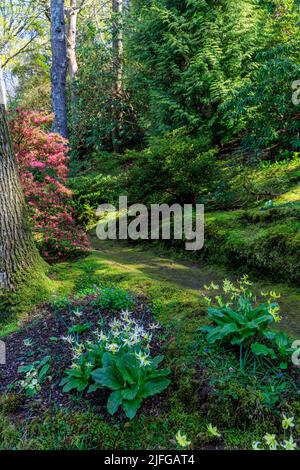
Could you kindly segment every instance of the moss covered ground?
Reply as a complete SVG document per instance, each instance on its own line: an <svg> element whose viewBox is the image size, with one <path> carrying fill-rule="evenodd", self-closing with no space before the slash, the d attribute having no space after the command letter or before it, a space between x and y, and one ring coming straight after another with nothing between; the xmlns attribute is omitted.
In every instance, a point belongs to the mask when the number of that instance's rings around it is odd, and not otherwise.
<svg viewBox="0 0 300 470"><path fill-rule="evenodd" d="M84 412L76 412L65 409L47 409L37 415L34 410L38 403L32 402L32 420L24 422L19 406L19 397L12 393L1 397L0 428L1 441L0 448L5 449L176 449L175 434L180 429L185 432L192 441L193 448L251 448L252 442L268 431L276 430L274 421L267 418L262 421L235 425L221 408L211 410L210 416L200 405L200 395L195 349L197 341L195 333L198 327L206 322L206 308L201 297L203 286L213 280L220 281L226 277L234 279L236 274L215 265L183 260L176 255L157 254L151 249L111 241L103 242L92 236L94 249L87 258L51 266L50 277L51 288L48 293L48 302L81 292L97 283L113 284L147 296L152 306L152 311L170 334L166 346L166 360L172 369L173 384L167 395L165 409L158 416L140 414L131 422L109 423L101 416L88 409ZM283 315L282 327L295 337L299 336L300 295L298 289L284 284L275 284L257 278L256 289L272 289L282 294L281 302ZM14 320L3 327L1 333L6 334L20 326L20 322L30 321L32 313L19 317L19 324ZM211 415L222 432L222 439L216 439L209 435L207 428ZM298 427L300 418L294 409Z"/></svg>

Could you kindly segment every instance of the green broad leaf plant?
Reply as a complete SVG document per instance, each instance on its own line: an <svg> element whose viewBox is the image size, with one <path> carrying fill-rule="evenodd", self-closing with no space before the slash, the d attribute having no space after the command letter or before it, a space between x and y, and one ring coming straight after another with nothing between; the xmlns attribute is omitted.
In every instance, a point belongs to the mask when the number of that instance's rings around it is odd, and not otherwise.
<svg viewBox="0 0 300 470"><path fill-rule="evenodd" d="M42 383L46 380L48 372L50 368L49 360L50 362L50 356L46 356L41 360L39 360L27 365L23 365L18 368L18 373L23 374L23 378L17 382L18 384L28 397L32 397L41 391L41 387Z"/></svg>
<svg viewBox="0 0 300 470"><path fill-rule="evenodd" d="M154 330L159 329L160 325L156 323L151 324L146 328L140 321L136 320L128 310L123 310L118 318L114 318L108 325L105 331L97 329L93 332L94 340L83 343L76 341L74 337L68 336L62 339L70 343L73 355L73 362L70 368L65 371L66 375L61 382L64 392L72 391L92 393L100 389L107 389L111 391L107 404L107 410L113 416L121 407L129 419L134 418L144 399L160 393L166 389L172 381L167 377L171 374L169 369L158 369L164 358L162 355L152 356L150 352L150 346L153 339Z"/></svg>
<svg viewBox="0 0 300 470"><path fill-rule="evenodd" d="M208 317L211 324L200 329L207 334L206 338L209 343L227 345L239 348L241 356L243 351L247 353L251 352L254 358L266 358L272 361L277 361L282 369L288 368L288 359L292 353L291 343L287 335L283 332L277 332L271 328L281 321L280 310L277 300L281 295L274 292L261 292L262 301L258 301L251 288L252 284L246 275L235 284L225 278L221 288L213 282L208 286L203 286L207 292L204 297L208 305Z"/></svg>

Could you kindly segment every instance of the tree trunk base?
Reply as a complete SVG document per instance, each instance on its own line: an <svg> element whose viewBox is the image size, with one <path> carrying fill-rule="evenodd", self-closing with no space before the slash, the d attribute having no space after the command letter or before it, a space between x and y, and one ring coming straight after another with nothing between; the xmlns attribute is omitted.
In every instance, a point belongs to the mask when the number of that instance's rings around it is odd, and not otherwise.
<svg viewBox="0 0 300 470"><path fill-rule="evenodd" d="M38 303L48 300L53 292L54 288L54 283L47 275L49 267L45 261L37 254L36 260L28 270L22 273L21 277L15 279L16 288L13 292L5 291L0 294L0 325L7 322L18 315L29 311Z"/></svg>

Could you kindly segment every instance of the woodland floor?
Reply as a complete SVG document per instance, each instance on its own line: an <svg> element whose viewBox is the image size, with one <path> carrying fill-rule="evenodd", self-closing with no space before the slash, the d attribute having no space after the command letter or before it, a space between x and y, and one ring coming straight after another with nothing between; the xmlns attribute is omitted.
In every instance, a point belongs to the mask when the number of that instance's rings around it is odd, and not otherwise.
<svg viewBox="0 0 300 470"><path fill-rule="evenodd" d="M220 266L194 262L185 260L183 256L179 257L173 253L164 252L157 254L154 249L124 243L108 241L101 241L95 236L91 236L92 243L95 250L92 256L97 260L101 269L108 269L119 278L121 284L127 284L132 288L137 288L144 283L149 285L150 294L155 285L159 289L159 283L181 291L183 298L190 293L190 301L201 299L201 294L205 292L203 287L213 281L221 283L224 278L235 280L238 276ZM281 294L280 304L282 308L283 318L280 326L292 336L299 337L300 333L300 301L299 288L289 286L284 283L268 282L267 278L263 279L251 278L256 285L257 294L262 290L274 289ZM161 299L164 304L168 305L168 289L162 288L162 295Z"/></svg>
<svg viewBox="0 0 300 470"><path fill-rule="evenodd" d="M176 257L171 253L156 253L153 248L120 242L100 241L92 234L93 251L86 257L52 266L50 276L55 286L54 296L70 296L96 285L112 285L121 287L137 295L136 316L143 311L147 322L154 316L160 322L165 332L154 347L165 354L167 363L172 369L172 387L160 397L148 400L136 419L130 424L120 415L117 420L108 416L105 408L106 396L72 397L62 394L58 384L70 359L65 345L55 339L66 333L68 325L68 311L61 309L58 315L48 302L2 330L8 349L9 365L6 370L0 368L3 417L0 415L0 432L3 448L52 448L61 449L72 448L135 449L174 448L174 437L178 429L184 429L193 440L194 448L217 448L220 444L211 442L205 433L207 424L201 417L201 410L206 400L196 382L199 370L194 354L197 328L207 322L206 307L201 296L205 285L212 281L221 282L224 278L235 279L235 275L218 266L199 264ZM25 363L36 359L36 354L41 357L46 355L55 356L58 360L51 383L47 383L42 392L32 399L23 397L13 398L14 388L6 395L6 386L18 380L17 367L21 357ZM300 298L298 289L284 284L271 284L265 279L253 279L256 292L271 289L281 293L282 320L281 325L292 337L300 337ZM243 434L233 426L224 433L224 448L245 448L256 436L257 430L245 427ZM75 302L85 310L87 320L93 323L96 315L82 299ZM29 353L23 345L23 340L31 338L34 344L33 353ZM113 314L106 312L107 320Z"/></svg>

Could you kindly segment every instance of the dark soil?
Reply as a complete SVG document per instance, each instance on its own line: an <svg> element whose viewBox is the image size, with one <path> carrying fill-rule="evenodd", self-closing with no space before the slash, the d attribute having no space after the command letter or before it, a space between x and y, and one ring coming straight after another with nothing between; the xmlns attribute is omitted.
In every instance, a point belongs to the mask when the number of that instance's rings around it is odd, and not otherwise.
<svg viewBox="0 0 300 470"><path fill-rule="evenodd" d="M64 371L72 364L72 355L69 344L60 337L68 335L68 328L74 325L72 312L79 307L83 315L76 319L76 324L92 323L92 325L87 331L80 334L81 342L93 338L93 332L101 319L104 323L104 327L112 319L119 316L117 312L101 310L93 304L96 296L89 296L83 299L71 301L67 307L59 310L49 305L45 305L39 308L21 328L18 332L13 333L5 338L6 348L6 365L0 365L0 394L11 393L19 395L17 415L26 418L41 414L50 409L73 409L85 411L92 410L110 421L125 420L125 414L120 410L113 418L106 412L106 404L110 391L106 389L97 391L90 394L73 392L63 393L60 384L61 379L65 376ZM46 356L50 356L50 369L40 391L32 397L27 397L17 382L24 378L24 374L18 373L18 368L22 365L28 365L41 360ZM146 327L155 320L143 297L138 297L132 316L140 321ZM166 393L146 399L141 410L147 414L156 415L161 413ZM163 347L161 337L166 335L160 328L156 333L151 343L151 349L152 355L161 354ZM33 341L29 347L24 344L25 339Z"/></svg>

